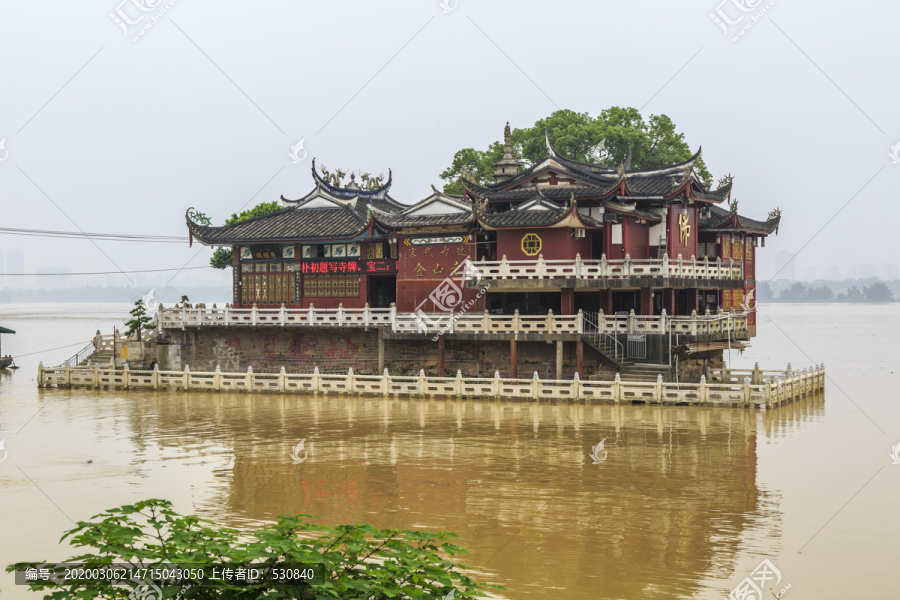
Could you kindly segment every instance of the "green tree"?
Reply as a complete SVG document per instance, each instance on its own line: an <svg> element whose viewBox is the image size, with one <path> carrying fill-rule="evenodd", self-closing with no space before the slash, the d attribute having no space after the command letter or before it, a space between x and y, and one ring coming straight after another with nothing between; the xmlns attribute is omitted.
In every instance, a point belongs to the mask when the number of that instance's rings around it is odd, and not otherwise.
<svg viewBox="0 0 900 600"><path fill-rule="evenodd" d="M128 328L125 333L128 337L136 333L138 341L142 341L142 330L148 330L153 328L157 325L153 322L153 317L147 314L147 308L142 298L134 303L134 307L130 312L133 318L125 323Z"/></svg>
<svg viewBox="0 0 900 600"><path fill-rule="evenodd" d="M481 590L491 586L474 582L460 570L467 568L445 558L466 552L447 542L454 534L379 529L367 524L347 524L331 528L310 524L308 515L282 516L273 524L250 533L214 527L211 521L175 513L169 501L152 499L105 511L88 521L81 521L63 536L74 547L94 549L66 560L92 569L111 564L131 563L135 568L204 569L203 579L195 572L179 578L139 577L129 585L116 585L104 580L70 579L62 583L38 580L29 584L33 591L52 591L44 598L54 600L77 598L123 598L150 581L161 589L164 598L289 599L386 599L440 598L454 590L453 598L466 599L486 596ZM239 582L211 578L211 566L224 564L234 569L258 569L261 575L256 582ZM286 580L277 570L287 568L312 570L314 578ZM6 567L7 572L41 567L42 563L22 562ZM65 568L50 568L61 575Z"/></svg>
<svg viewBox="0 0 900 600"><path fill-rule="evenodd" d="M666 166L687 160L694 153L686 142L684 134L677 131L674 123L667 115L652 115L645 121L636 108L611 107L602 111L598 117L565 109L556 111L548 117L536 121L532 127L513 130L511 136L513 156L530 166L546 158L545 130L555 149L564 156L580 161L614 167L627 161L630 153L630 168L635 169L646 169ZM451 165L440 174L445 183L444 192L462 194L461 174L481 185L493 182L493 164L503 157L503 143L499 141L492 143L485 152L466 147L455 154ZM701 157L695 165L701 180L710 185L712 177Z"/></svg>
<svg viewBox="0 0 900 600"><path fill-rule="evenodd" d="M230 218L225 221L226 226L273 213L284 208L279 201L272 201L259 204L250 209L245 210L238 214L233 213ZM225 247L217 247L214 252L210 260L210 265L215 268L223 269L232 265L232 249Z"/></svg>
<svg viewBox="0 0 900 600"><path fill-rule="evenodd" d="M894 300L893 295L889 287L883 283L878 282L865 287L863 290L863 294L866 302L890 302Z"/></svg>

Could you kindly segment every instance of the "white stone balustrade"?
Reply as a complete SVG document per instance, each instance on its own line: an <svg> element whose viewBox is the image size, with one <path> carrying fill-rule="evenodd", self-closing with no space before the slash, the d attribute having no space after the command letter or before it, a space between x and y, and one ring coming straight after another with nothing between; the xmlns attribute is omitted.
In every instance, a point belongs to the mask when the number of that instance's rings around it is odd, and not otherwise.
<svg viewBox="0 0 900 600"><path fill-rule="evenodd" d="M175 390L220 392L225 391L311 394L328 393L379 396L474 398L489 399L577 400L618 403L640 402L662 404L687 404L720 406L773 407L825 389L825 365L800 371L782 371L780 377L753 385L747 375L737 382L707 383L703 376L699 384L621 381L618 376L614 381L567 380L517 379L501 378L498 373L492 378L453 377L430 377L420 371L419 376L391 376L386 369L383 375L359 375L350 370L347 374L287 373L283 367L279 373L255 373L250 369L243 373L205 372L192 372L187 367L182 371L136 370L93 367L64 367L46 368L40 365L38 371L38 387Z"/></svg>
<svg viewBox="0 0 900 600"><path fill-rule="evenodd" d="M718 258L714 261L704 258L699 260L694 257L684 260L680 254L674 260L666 256L656 259L631 259L628 255L623 259L607 260L604 254L600 259L583 260L578 254L574 260L544 260L541 254L536 260L508 260L505 254L501 261L479 261L472 263L482 279L496 280L519 279L553 279L560 278L586 280L604 279L645 278L730 279L743 279L743 261L730 259L723 261ZM470 280L476 276L475 272L470 272Z"/></svg>
<svg viewBox="0 0 900 600"><path fill-rule="evenodd" d="M189 327L390 327L393 332L416 334L449 333L502 334L511 333L580 334L585 332L585 322L581 312L574 315L556 315L551 311L546 315L520 315L517 310L513 315L496 315L485 312L459 314L451 312L437 313L402 313L393 308L385 309L316 309L312 306L307 309L280 309L188 308L159 308L159 319L162 329L183 329ZM721 315L697 315L695 311L690 317L647 316L643 315L607 316L601 311L596 316L596 331L610 334L666 334L699 335L734 333L737 337L748 332L748 312L734 312Z"/></svg>

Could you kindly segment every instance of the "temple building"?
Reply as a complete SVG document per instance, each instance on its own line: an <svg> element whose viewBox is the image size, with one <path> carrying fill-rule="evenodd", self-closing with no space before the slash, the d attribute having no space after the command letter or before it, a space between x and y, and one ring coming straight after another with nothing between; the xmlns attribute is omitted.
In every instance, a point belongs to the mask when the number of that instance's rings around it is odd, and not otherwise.
<svg viewBox="0 0 900 600"><path fill-rule="evenodd" d="M281 198L284 208L264 216L222 227L203 225L186 216L191 238L207 245L232 247L233 277L232 309L333 310L392 310L389 337L423 338L440 314L482 316L481 334L442 327L440 343L461 335L483 341L503 335L502 318L547 318L551 326L515 337L547 342L577 342L579 372L584 342L621 367L627 362L672 362L672 347L677 341L688 354L719 349L716 343L746 341L755 334L756 251L779 226L780 212L774 209L764 221L739 215L728 176L713 190L701 180L695 168L700 152L681 163L645 170L595 165L563 157L546 141L546 158L525 169L513 157L508 123L503 158L495 164L494 182L483 186L463 178L464 194L451 196L434 188L426 198L408 205L389 196L393 178L349 177L312 166L313 190L298 199ZM429 317L431 325L409 328L396 323L413 315ZM554 319L577 318L575 329L552 325ZM510 350L515 364L515 339Z"/></svg>

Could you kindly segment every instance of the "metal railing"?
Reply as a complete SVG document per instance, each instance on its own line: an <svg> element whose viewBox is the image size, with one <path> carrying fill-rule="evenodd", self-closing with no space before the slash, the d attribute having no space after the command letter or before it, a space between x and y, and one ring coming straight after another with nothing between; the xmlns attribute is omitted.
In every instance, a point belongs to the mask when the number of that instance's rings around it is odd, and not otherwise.
<svg viewBox="0 0 900 600"><path fill-rule="evenodd" d="M92 341L68 359L59 365L59 368L72 367L76 367L93 355L95 350L95 343Z"/></svg>

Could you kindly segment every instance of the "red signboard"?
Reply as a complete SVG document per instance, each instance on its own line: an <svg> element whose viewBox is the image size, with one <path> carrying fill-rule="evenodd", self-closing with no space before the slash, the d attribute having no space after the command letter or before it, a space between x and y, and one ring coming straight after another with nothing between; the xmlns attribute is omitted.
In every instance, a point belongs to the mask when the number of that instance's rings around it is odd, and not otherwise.
<svg viewBox="0 0 900 600"><path fill-rule="evenodd" d="M392 273L396 272L396 260L386 259L363 260L327 260L305 261L300 264L298 270L303 274L332 274L355 273Z"/></svg>

